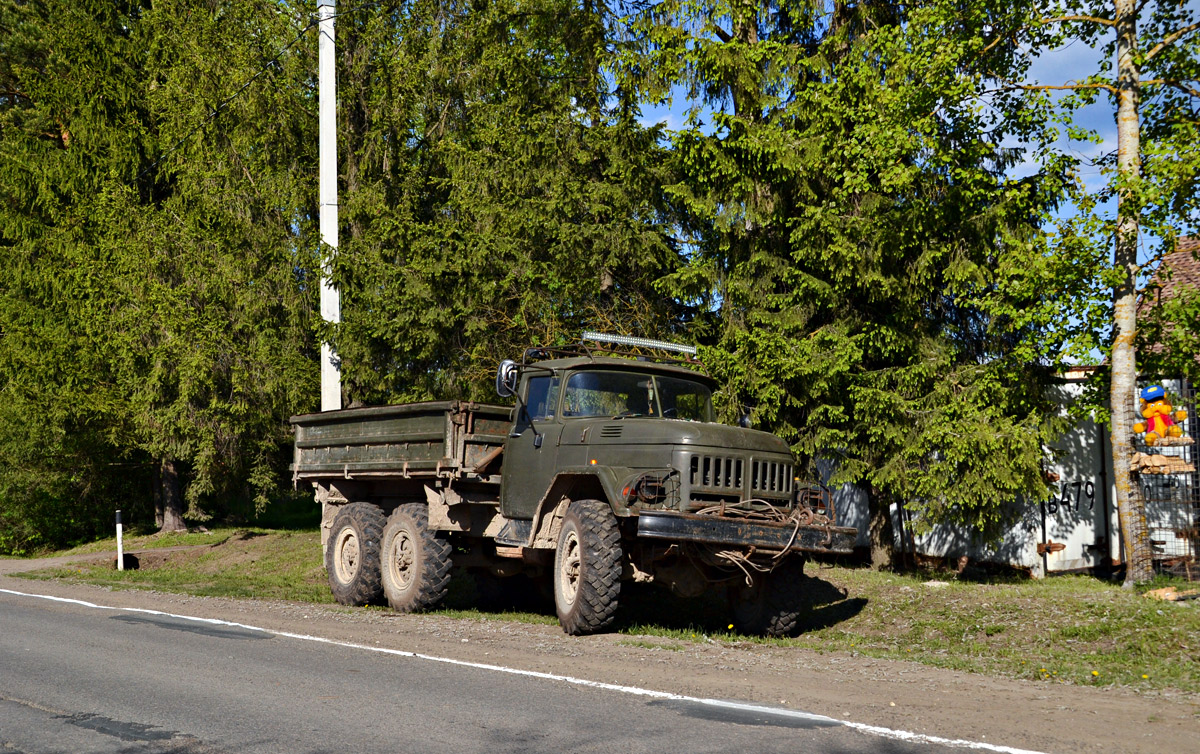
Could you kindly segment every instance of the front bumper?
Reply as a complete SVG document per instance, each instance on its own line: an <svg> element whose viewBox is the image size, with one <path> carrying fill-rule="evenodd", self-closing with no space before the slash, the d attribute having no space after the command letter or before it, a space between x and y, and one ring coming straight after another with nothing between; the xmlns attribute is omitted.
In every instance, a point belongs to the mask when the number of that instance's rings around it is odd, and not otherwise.
<svg viewBox="0 0 1200 754"><path fill-rule="evenodd" d="M812 525L799 527L798 532L794 523L772 523L714 516L656 511L642 511L638 517L637 535L644 538L760 548L778 552L787 547L788 551L836 554L852 554L858 531L851 527L824 526Z"/></svg>

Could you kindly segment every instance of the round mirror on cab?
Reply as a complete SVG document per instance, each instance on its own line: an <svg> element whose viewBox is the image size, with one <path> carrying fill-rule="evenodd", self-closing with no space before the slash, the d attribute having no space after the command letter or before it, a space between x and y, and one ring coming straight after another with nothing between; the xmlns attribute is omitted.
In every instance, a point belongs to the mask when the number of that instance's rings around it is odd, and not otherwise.
<svg viewBox="0 0 1200 754"><path fill-rule="evenodd" d="M516 363L510 359L505 359L500 364L497 372L496 381L496 392L500 397L505 398L512 396L516 391L518 375Z"/></svg>

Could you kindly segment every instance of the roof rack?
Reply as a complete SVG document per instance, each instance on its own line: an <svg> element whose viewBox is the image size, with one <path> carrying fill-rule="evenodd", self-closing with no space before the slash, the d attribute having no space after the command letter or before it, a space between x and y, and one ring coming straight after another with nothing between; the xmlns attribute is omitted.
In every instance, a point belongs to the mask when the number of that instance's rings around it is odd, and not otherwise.
<svg viewBox="0 0 1200 754"><path fill-rule="evenodd" d="M579 343L565 346L551 346L533 347L526 349L522 356L522 363L527 364L532 360L543 360L555 357L582 356L592 358L601 355L631 357L644 361L663 364L676 364L694 367L701 366L695 355L697 351L696 347L670 343L664 341L615 335L607 335L588 331L584 333ZM681 353L684 357L666 357L654 354L648 354L639 349L665 351ZM631 347L626 349L591 345L582 341L588 340L598 343L607 343Z"/></svg>
<svg viewBox="0 0 1200 754"><path fill-rule="evenodd" d="M591 331L585 331L582 336L582 340L600 343L609 343L619 345L653 349L686 354L692 356L696 356L698 350L695 346L691 346L650 339L598 333Z"/></svg>

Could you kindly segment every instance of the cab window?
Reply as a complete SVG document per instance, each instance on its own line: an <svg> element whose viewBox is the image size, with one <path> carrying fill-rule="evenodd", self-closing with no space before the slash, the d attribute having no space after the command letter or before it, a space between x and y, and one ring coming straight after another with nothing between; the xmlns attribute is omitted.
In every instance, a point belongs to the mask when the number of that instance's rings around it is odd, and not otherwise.
<svg viewBox="0 0 1200 754"><path fill-rule="evenodd" d="M526 405L531 417L535 421L553 419L556 411L559 388L559 377L543 376L536 376L528 379Z"/></svg>
<svg viewBox="0 0 1200 754"><path fill-rule="evenodd" d="M647 417L712 422L711 390L700 382L679 378L607 370L572 373L567 380L563 394L563 417L607 416L612 418L629 417Z"/></svg>

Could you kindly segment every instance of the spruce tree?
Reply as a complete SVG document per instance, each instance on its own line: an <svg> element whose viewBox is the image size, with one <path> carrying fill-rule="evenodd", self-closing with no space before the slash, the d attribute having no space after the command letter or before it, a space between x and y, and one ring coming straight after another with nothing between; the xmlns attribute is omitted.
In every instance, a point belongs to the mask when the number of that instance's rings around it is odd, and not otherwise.
<svg viewBox="0 0 1200 754"><path fill-rule="evenodd" d="M917 516L918 527L953 522L994 537L1011 518L1018 498L1037 500L1046 490L1042 469L1058 413L1043 392L1057 353L1047 327L1054 314L1053 260L1045 253L1038 227L1063 190L1062 165L1050 162L1038 177L1018 181L1005 176L1015 156L998 146L1007 133L1020 132L1022 112L993 121L979 103L996 70L1012 60L983 54L983 30L1005 12L982 5L966 11L939 4L748 2L675 0L639 6L622 79L653 97L684 91L693 105L688 125L674 136L674 154L683 179L669 189L688 216L694 253L687 266L667 280L675 297L709 302L695 333L708 345L700 353L720 379L726 417L748 411L758 425L784 435L815 472L823 460L834 461L833 482L857 482L869 491L876 563L886 563L892 540L889 504L896 501Z"/></svg>
<svg viewBox="0 0 1200 754"><path fill-rule="evenodd" d="M0 472L0 505L6 517L19 521L34 503L64 511L62 532L42 539L77 536L119 507L159 500L164 528L180 528L186 501L194 518L234 497L254 498L259 507L280 484L289 415L313 403L313 298L308 279L318 249L308 233L312 205L311 164L315 163L311 99L305 95L312 61L293 45L309 22L278 3L228 4L14 1L0 3L4 40L0 106L0 244L5 250L0 297L2 376L6 400L0 420L0 441L11 449ZM37 469L22 466L40 450ZM47 484L28 485L30 476L47 479Z"/></svg>
<svg viewBox="0 0 1200 754"><path fill-rule="evenodd" d="M505 0L484 4L429 2L387 4L339 19L343 152L341 215L344 225L336 272L342 293L344 325L335 333L351 400L370 402L449 397L489 398L495 363L532 345L572 343L587 328L654 334L667 333L678 324L681 308L654 288L655 281L676 266L680 251L671 237L659 186L668 180L658 131L639 126L635 107L612 92L603 68L608 62L607 30L615 21L602 5L551 0Z"/></svg>

